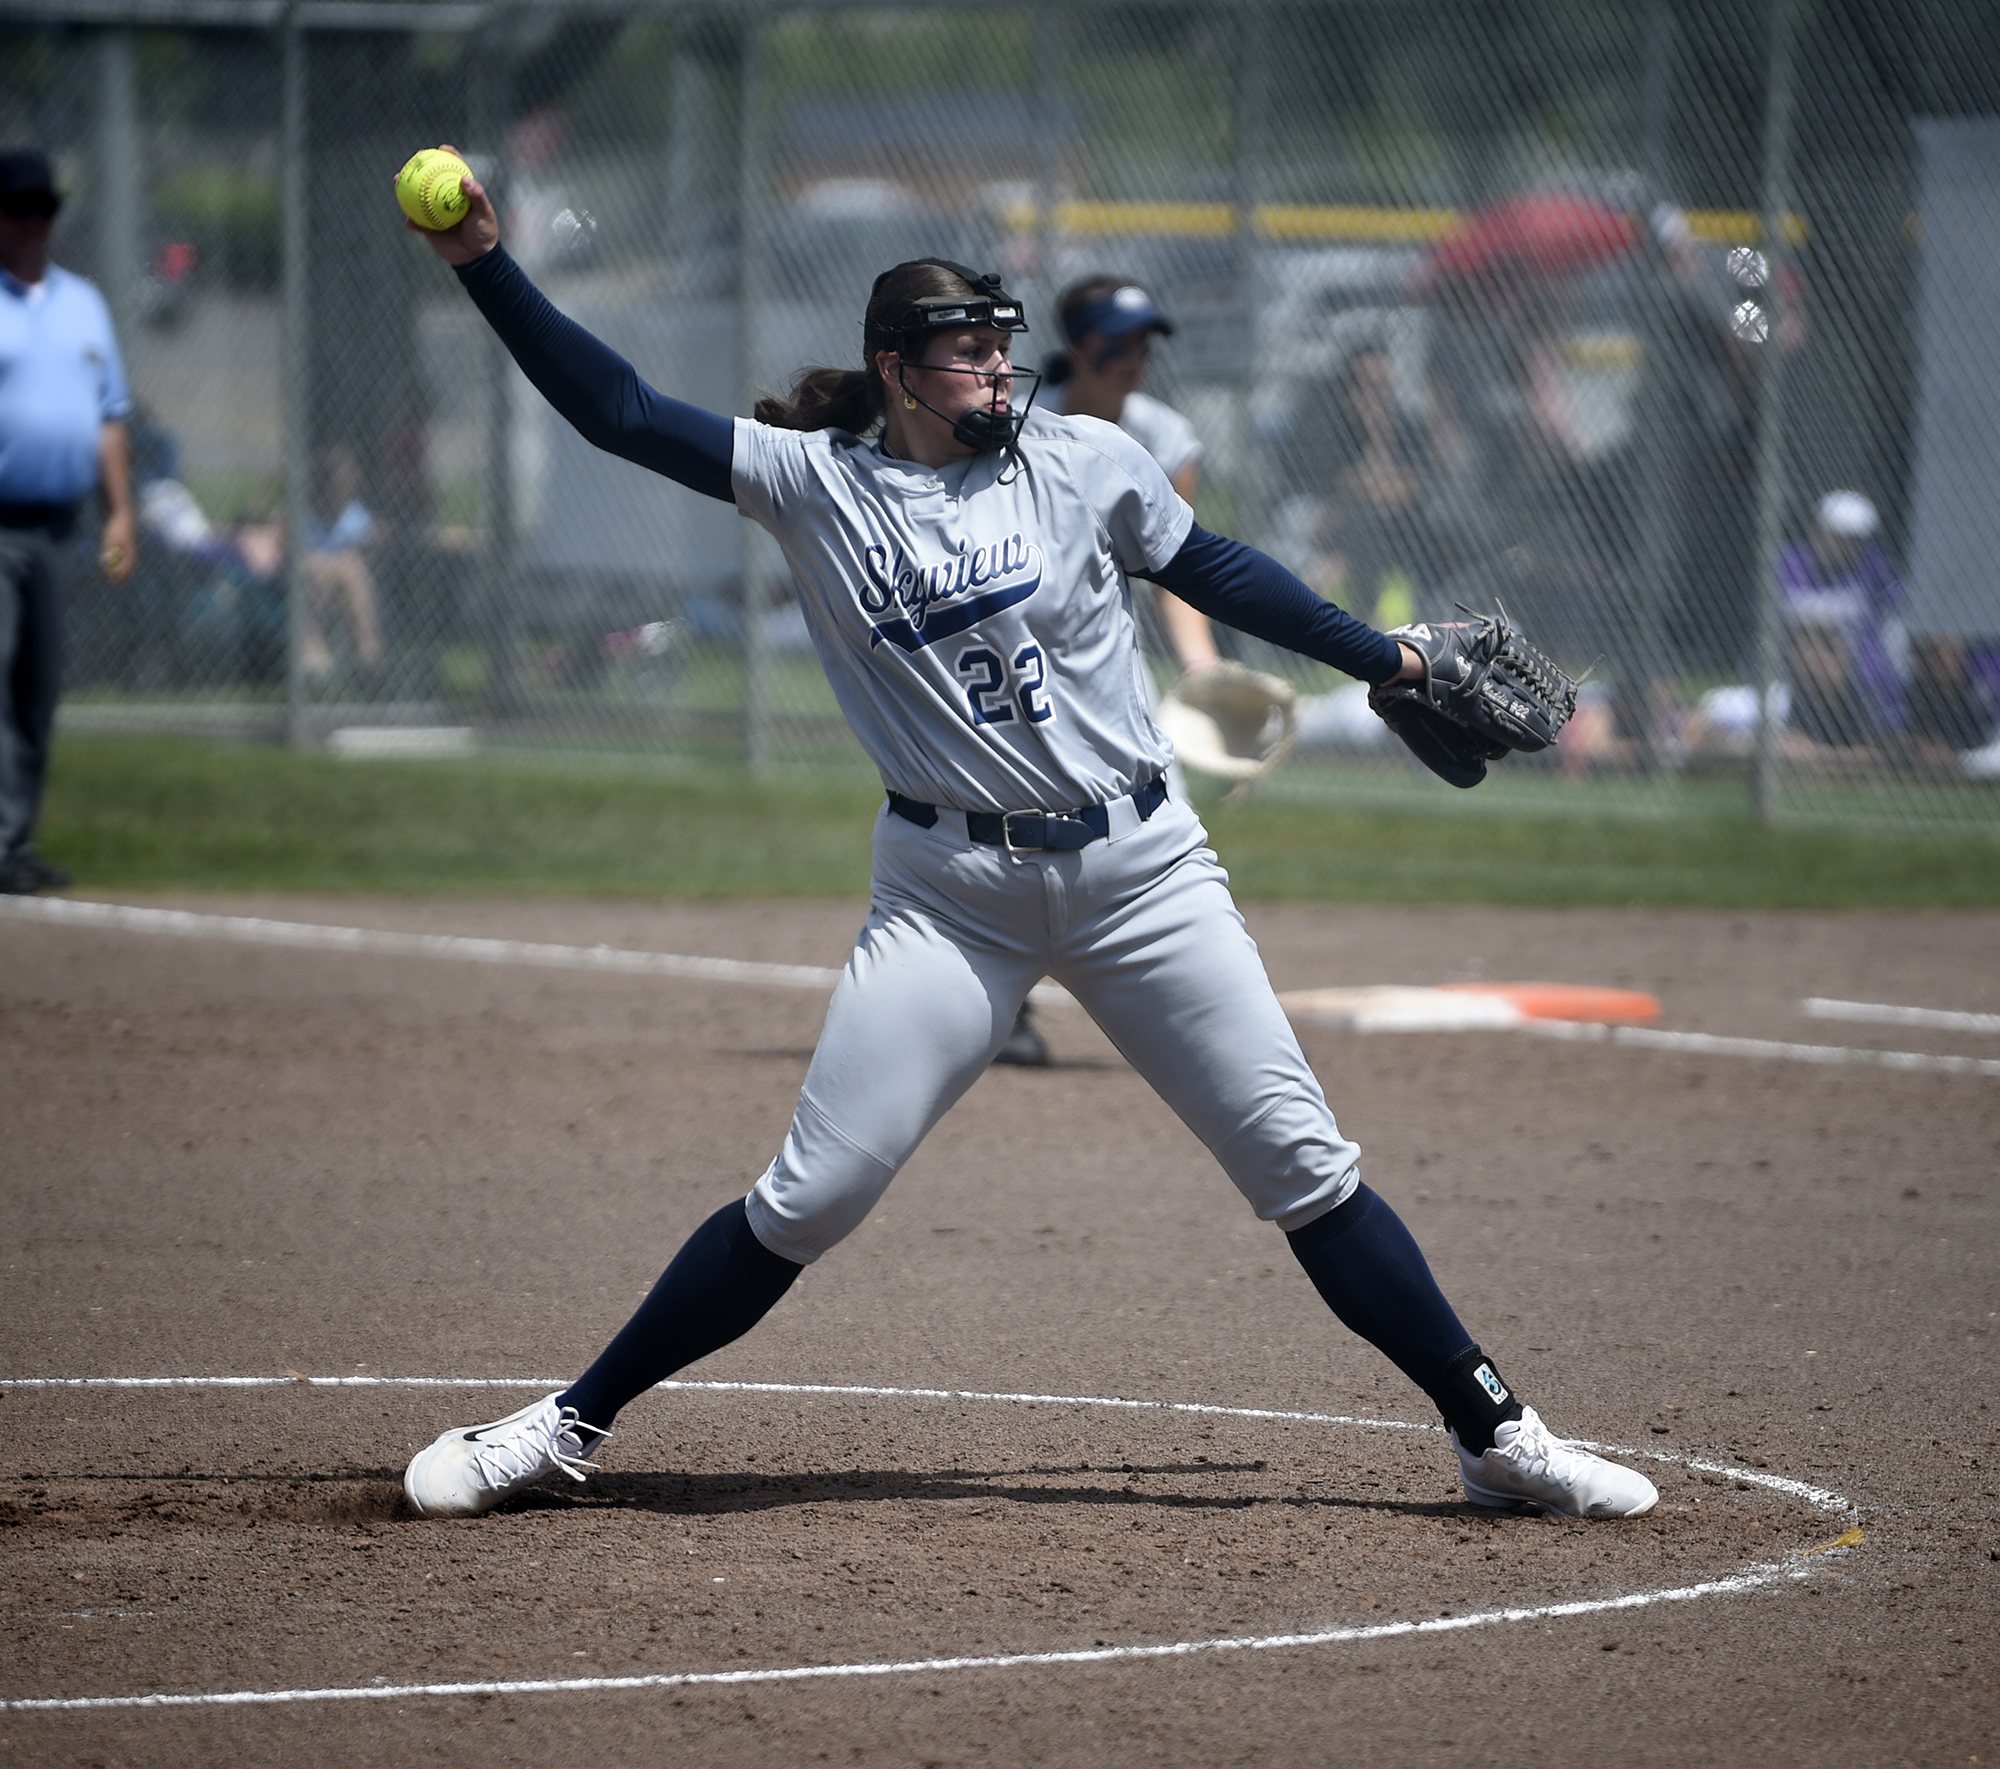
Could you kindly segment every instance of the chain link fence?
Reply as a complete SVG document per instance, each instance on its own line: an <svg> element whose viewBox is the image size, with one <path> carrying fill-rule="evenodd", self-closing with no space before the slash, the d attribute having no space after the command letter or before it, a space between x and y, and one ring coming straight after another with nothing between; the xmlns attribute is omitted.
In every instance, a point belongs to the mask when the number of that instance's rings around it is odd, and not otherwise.
<svg viewBox="0 0 2000 1769"><path fill-rule="evenodd" d="M69 191L57 257L99 279L115 306L137 396L144 563L125 587L77 573L65 718L72 727L227 731L358 748L457 742L656 750L760 765L854 756L773 550L732 511L586 448L529 389L392 204L390 176L416 146L453 140L498 195L509 245L555 300L678 396L733 412L807 362L858 362L858 315L876 270L927 253L1001 267L1052 349L1058 293L1085 275L1141 283L1176 322L1148 382L1203 438L1200 519L1272 551L1324 595L1380 624L1502 604L1588 683L1560 749L1500 769L1482 803L2000 824L2000 503L1991 494L2000 404L2000 14L1938 0L1684 0L970 7L263 4L263 0L6 0L0 7L0 136L55 152ZM1265 792L1440 798L1334 673L1225 634L1224 647L1299 684L1302 745Z"/></svg>

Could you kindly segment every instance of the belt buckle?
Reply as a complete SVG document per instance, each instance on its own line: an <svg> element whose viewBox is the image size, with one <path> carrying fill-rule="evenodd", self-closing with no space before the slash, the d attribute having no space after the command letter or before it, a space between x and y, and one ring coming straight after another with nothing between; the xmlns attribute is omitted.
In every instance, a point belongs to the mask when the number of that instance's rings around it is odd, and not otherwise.
<svg viewBox="0 0 2000 1769"><path fill-rule="evenodd" d="M1047 851L1046 841L1048 814L1040 811L1025 810L1001 813L1002 847L1010 854L1029 853ZM1041 818L1043 840L1034 844L1017 843L1014 838L1012 823L1017 818Z"/></svg>
<svg viewBox="0 0 2000 1769"><path fill-rule="evenodd" d="M1096 833L1085 819L1072 812L1025 811L1002 814L1003 847L1010 853L1061 851L1076 851L1058 847L1049 840L1050 831L1057 826L1079 829L1085 838L1080 846L1097 839ZM1016 843L1011 825L1015 817L1031 817L1041 819L1042 840L1037 844Z"/></svg>

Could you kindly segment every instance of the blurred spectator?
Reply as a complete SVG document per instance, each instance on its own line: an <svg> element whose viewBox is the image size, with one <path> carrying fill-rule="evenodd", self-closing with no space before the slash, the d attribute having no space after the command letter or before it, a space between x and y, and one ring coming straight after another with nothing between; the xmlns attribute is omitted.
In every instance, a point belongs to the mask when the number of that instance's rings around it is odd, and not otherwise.
<svg viewBox="0 0 2000 1769"><path fill-rule="evenodd" d="M1760 720L1756 689L1748 684L1731 684L1704 691L1685 718L1680 757L1690 769L1744 760L1752 755ZM1768 707L1771 719L1782 733L1789 718L1792 691L1781 681L1769 689Z"/></svg>
<svg viewBox="0 0 2000 1769"><path fill-rule="evenodd" d="M355 661L363 672L377 672L383 659L374 577L366 555L376 538L376 523L360 498L361 473L352 449L337 443L318 458L301 565L306 590L304 628L301 639L301 667L307 676L318 681L331 675L335 662L322 625L328 609L344 607Z"/></svg>
<svg viewBox="0 0 2000 1769"><path fill-rule="evenodd" d="M141 430L148 469L139 487L140 520L151 545L151 555L165 569L149 587L148 640L171 655L175 680L269 680L282 673L288 619L280 483L269 483L249 517L228 524L214 522L191 489L172 474L178 451L169 435L147 424Z"/></svg>
<svg viewBox="0 0 2000 1769"><path fill-rule="evenodd" d="M1430 443L1423 426L1400 408L1394 394L1391 357L1387 351L1376 347L1352 357L1339 383L1336 408L1346 431L1329 530L1347 606L1378 627L1403 625L1415 617L1418 585L1428 574L1428 534L1423 507Z"/></svg>
<svg viewBox="0 0 2000 1769"><path fill-rule="evenodd" d="M1791 723L1797 734L1819 745L1848 748L1870 745L1904 729L1908 643L1899 615L1907 591L1878 541L1879 519L1874 503L1856 491L1840 489L1822 498L1810 537L1783 548L1776 571L1788 644L1788 676L1792 689Z"/></svg>
<svg viewBox="0 0 2000 1769"><path fill-rule="evenodd" d="M1428 509L1434 451L1431 428L1401 405L1394 392L1392 359L1387 349L1372 345L1351 355L1324 398L1315 401L1299 447L1332 468L1330 495L1290 502L1284 519L1294 533L1279 549L1314 589L1380 627L1398 626L1416 617L1421 591L1439 579L1436 538Z"/></svg>
<svg viewBox="0 0 2000 1769"><path fill-rule="evenodd" d="M1730 315L1746 293L1698 242L1682 210L1664 202L1651 215L1665 276L1664 303L1652 319L1653 339L1642 418L1659 428L1652 447L1632 450L1632 471L1660 477L1641 486L1633 507L1658 498L1665 549L1662 617L1672 654L1682 668L1706 671L1727 668L1753 645L1756 576L1755 497L1755 394L1759 347L1737 336Z"/></svg>
<svg viewBox="0 0 2000 1769"><path fill-rule="evenodd" d="M1977 646L1959 635L1933 635L1913 641L1910 677L1907 686L1908 731L1922 753L1935 762L1961 758L1972 773L1981 771L1972 761L1973 753L1988 750L2000 724L2000 660L1991 647Z"/></svg>
<svg viewBox="0 0 2000 1769"><path fill-rule="evenodd" d="M142 483L139 506L144 527L164 555L188 568L195 578L180 617L185 639L212 658L227 658L250 680L281 673L288 621L281 486L269 486L261 511L231 525L214 523L188 486L163 472ZM359 496L360 472L352 450L337 444L318 458L300 566L304 590L301 666L308 679L323 681L335 671L335 653L328 637L328 617L337 611L345 622L353 662L364 674L380 670L384 657L375 578L367 555L379 539L378 525Z"/></svg>
<svg viewBox="0 0 2000 1769"><path fill-rule="evenodd" d="M1391 354L1377 344L1351 355L1326 398L1318 401L1317 431L1307 439L1330 457L1333 469L1331 496L1291 500L1286 513L1295 528L1290 546L1279 543L1311 588L1385 629L1437 611L1428 607L1445 576L1445 545L1433 514L1440 463L1449 475L1465 466L1466 443L1445 387L1434 383L1427 420L1406 410L1396 397ZM1325 694L1302 696L1297 709L1298 741L1302 748L1364 752L1393 749L1386 728L1367 705L1367 684L1348 683Z"/></svg>
<svg viewBox="0 0 2000 1769"><path fill-rule="evenodd" d="M1577 780L1596 770L1623 767L1631 761L1631 743L1619 736L1614 696L1608 684L1598 681L1586 681L1579 684L1575 711L1558 738L1557 759L1559 770L1565 779Z"/></svg>
<svg viewBox="0 0 2000 1769"><path fill-rule="evenodd" d="M49 262L50 235L61 201L47 156L36 150L0 151L0 893L27 894L68 884L68 876L37 854L32 842L42 803L60 681L63 603L71 540L80 504L93 489L102 493L107 509L99 544L99 566L114 583L130 577L138 554L125 420L131 405L108 309L95 286Z"/></svg>
<svg viewBox="0 0 2000 1769"><path fill-rule="evenodd" d="M1049 410L1099 418L1123 428L1153 456L1186 503L1194 504L1199 485L1203 447L1192 425L1178 411L1140 390L1150 365L1153 336L1171 336L1175 327L1144 289L1115 277L1095 276L1074 283L1059 297L1058 312L1067 347L1046 361L1040 402ZM1165 590L1155 590L1155 605L1181 668L1190 672L1215 663L1219 654L1206 618Z"/></svg>
<svg viewBox="0 0 2000 1769"><path fill-rule="evenodd" d="M1938 760L1965 760L1993 731L1995 689L1984 668L1985 654L1953 638L1934 638L1912 648L1899 617L1907 592L1878 539L1880 516L1870 499L1850 489L1822 497L1810 536L1781 549L1776 576L1785 636L1785 679L1770 686L1769 712L1781 736L1781 754L1800 764L1837 749L1853 760L1884 744L1932 752ZM1688 714L1679 748L1690 766L1747 757L1753 750L1758 724L1758 698L1751 684L1735 684L1706 691Z"/></svg>

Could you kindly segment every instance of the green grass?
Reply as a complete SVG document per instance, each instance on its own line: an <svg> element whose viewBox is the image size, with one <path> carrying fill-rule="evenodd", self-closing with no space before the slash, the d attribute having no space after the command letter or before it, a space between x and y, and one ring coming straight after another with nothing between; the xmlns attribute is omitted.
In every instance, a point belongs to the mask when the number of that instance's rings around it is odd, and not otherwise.
<svg viewBox="0 0 2000 1769"><path fill-rule="evenodd" d="M504 753L454 762L352 762L278 749L74 735L59 740L41 846L76 875L80 889L206 889L711 896L856 895L867 889L869 828L880 794L865 766L790 768L758 781L727 764ZM1986 907L2000 905L2000 849L1986 839L1856 833L1811 826L1761 829L1736 814L1647 819L1610 815L1458 814L1272 797L1237 807L1204 806L1218 848L1242 896L1270 898L1732 907Z"/></svg>
<svg viewBox="0 0 2000 1769"><path fill-rule="evenodd" d="M1809 827L1761 828L1740 815L1674 821L1571 815L1554 818L1335 813L1256 804L1209 813L1210 828L1239 895L1249 898L1734 908L1984 907L2000 905L2000 851L1987 841L1944 836L1919 839Z"/></svg>
<svg viewBox="0 0 2000 1769"><path fill-rule="evenodd" d="M58 742L39 846L75 874L79 887L730 896L861 893L867 888L869 819L880 796L868 777L850 769L829 780L758 784L722 768L687 773L615 760L348 761L272 748L71 736Z"/></svg>

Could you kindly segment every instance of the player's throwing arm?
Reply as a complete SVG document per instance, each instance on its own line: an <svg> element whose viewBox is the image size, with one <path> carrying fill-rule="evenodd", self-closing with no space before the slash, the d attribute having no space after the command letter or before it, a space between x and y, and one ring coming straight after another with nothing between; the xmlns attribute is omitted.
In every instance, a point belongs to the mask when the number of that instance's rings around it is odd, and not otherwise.
<svg viewBox="0 0 2000 1769"><path fill-rule="evenodd" d="M1212 617L1378 684L1424 679L1425 656L1332 608L1260 552L1200 530L1152 456L1112 424L1034 410L1034 378L1011 362L1025 319L997 276L935 258L890 267L869 292L858 365L807 371L748 419L722 418L656 392L621 358L553 308L505 252L487 195L464 174L465 219L425 233L533 383L587 439L756 519L781 546L832 690L887 788L874 830L874 897L781 1146L761 1176L693 1232L637 1312L578 1381L503 1420L445 1434L410 1463L404 1490L424 1515L473 1516L551 1474L584 1479L619 1410L671 1374L749 1331L809 1265L859 1225L933 1124L984 1070L1034 983L1053 975L1204 1142L1257 1216L1275 1225L1334 1312L1429 1394L1450 1429L1470 1502L1611 1518L1648 1511L1658 1496L1644 1477L1556 1439L1515 1396L1441 1294L1418 1247L1387 1202L1370 1190L1266 977L1197 818L1164 785L1171 751L1147 710L1129 580L1149 577ZM1046 910L1053 884L1069 909L1058 931Z"/></svg>

